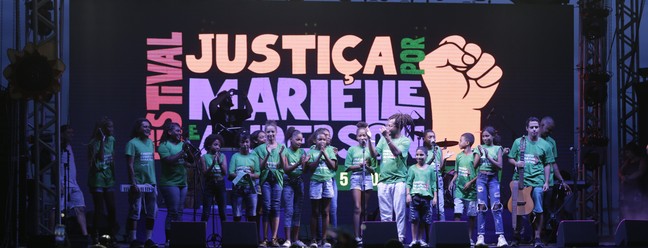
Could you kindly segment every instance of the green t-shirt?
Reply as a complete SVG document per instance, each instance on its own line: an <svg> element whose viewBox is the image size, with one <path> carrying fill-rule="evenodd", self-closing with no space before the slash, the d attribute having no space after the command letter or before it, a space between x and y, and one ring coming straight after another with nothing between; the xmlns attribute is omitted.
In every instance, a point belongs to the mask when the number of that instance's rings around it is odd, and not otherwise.
<svg viewBox="0 0 648 248"><path fill-rule="evenodd" d="M96 139L92 139L89 145L91 165L89 172L88 183L89 187L106 188L113 187L115 182L113 173L114 171L114 162L113 158L114 154L114 148L115 140L113 136L107 136L102 147L100 148L101 141ZM97 159L96 156L99 152L102 148L104 153L103 159Z"/></svg>
<svg viewBox="0 0 648 248"><path fill-rule="evenodd" d="M473 149L470 154L466 154L462 151L457 154L455 164L455 173L457 173L456 185L454 194L456 195L453 197L467 200L476 200L477 193L475 183L473 183L471 187L466 190L463 189L465 184L470 181L476 178L477 174L474 165L474 155L480 153L475 149Z"/></svg>
<svg viewBox="0 0 648 248"><path fill-rule="evenodd" d="M252 172L256 174L260 173L259 162L258 157L249 152L246 156L238 152L231 157L228 170L230 174L237 174L240 172L244 173L248 173ZM240 186L254 185L252 179L247 177L243 178L236 184Z"/></svg>
<svg viewBox="0 0 648 248"><path fill-rule="evenodd" d="M498 167L492 165L489 159L487 159L485 154L481 154L479 169L479 171L494 172L498 171ZM485 145L485 144L481 146L486 150L486 153L488 153L488 157L493 159L495 161L499 160L498 159L498 154L502 147L497 145L489 145L491 146Z"/></svg>
<svg viewBox="0 0 648 248"><path fill-rule="evenodd" d="M296 178L302 175L303 171L303 165L301 165L301 160L302 156L307 153L302 149L300 148L295 151L289 148L288 147L285 151L285 156L286 154L288 164L292 167L296 164L300 164L288 175L291 178Z"/></svg>
<svg viewBox="0 0 648 248"><path fill-rule="evenodd" d="M187 174L185 166L185 161L183 158L179 158L176 162L164 162L164 160L161 160L161 169L160 186L187 186ZM160 158L164 158L175 155L181 152L183 148L184 142L179 142L176 144L171 143L173 142L165 141L158 146L158 153L160 154Z"/></svg>
<svg viewBox="0 0 648 248"><path fill-rule="evenodd" d="M381 155L381 160L379 182L391 184L400 182L404 182L407 176L407 158L411 140L406 137L400 137L396 139L392 139L392 142L402 154L398 157L395 157L391 151L384 137L376 145L376 152Z"/></svg>
<svg viewBox="0 0 648 248"><path fill-rule="evenodd" d="M134 163L133 162L134 175L136 183L141 184L149 184L153 185L156 184L156 178L154 164L155 166L154 155L154 149L153 142L148 138L144 141L138 138L133 138L126 144L125 155L133 157Z"/></svg>
<svg viewBox="0 0 648 248"><path fill-rule="evenodd" d="M329 169L323 157L320 160L318 165L313 174L311 178L312 181L320 182L324 182L332 179L336 175L336 171ZM310 156L309 163L316 162L319 157L321 151L316 149L310 149L308 155ZM337 158L332 147L328 145L325 149L327 156L335 163L337 162Z"/></svg>
<svg viewBox="0 0 648 248"><path fill-rule="evenodd" d="M260 185L263 185L267 179L270 172L274 176L281 187L283 187L283 168L280 167L281 161L281 154L278 154L282 147L286 146L283 144L278 144L276 148L272 150L268 159L267 164L265 168L261 170L260 181ZM266 157L268 153L267 148L267 144L260 144L253 152L258 158L261 162ZM288 148L284 148L284 154Z"/></svg>
<svg viewBox="0 0 648 248"><path fill-rule="evenodd" d="M356 166L361 165L364 161L369 160L368 166L375 170L377 162L373 157L372 159L370 152L367 147L363 148L359 146L353 146L348 149L347 154L345 160L344 169L347 170L353 174L357 173L361 174L363 168L359 168L354 170L348 170L352 166Z"/></svg>
<svg viewBox="0 0 648 248"><path fill-rule="evenodd" d="M544 166L555 162L553 154L551 150L551 146L548 142L541 138L534 142L533 142L526 138L525 141L526 147L524 159L525 163L524 172L524 185L534 187L542 187L545 181L544 174ZM514 142L508 155L509 157L518 161L520 160L520 142L521 138L517 138ZM513 180L518 180L518 174L514 173Z"/></svg>
<svg viewBox="0 0 648 248"><path fill-rule="evenodd" d="M558 157L556 142L551 136L548 136L544 138L551 146L551 150L554 156L554 160L556 160ZM554 169L552 165L550 168L549 183L549 185L550 187L554 185Z"/></svg>
<svg viewBox="0 0 648 248"><path fill-rule="evenodd" d="M217 162L215 159L215 155L209 153L205 153L202 157L205 162L205 164L207 171L207 176L218 181L224 179L223 175L223 171L221 169L221 165L225 162L224 160L224 156L226 156L222 153L221 152L220 157Z"/></svg>
<svg viewBox="0 0 648 248"><path fill-rule="evenodd" d="M420 167L416 164L409 166L406 182L406 185L411 195L417 194L421 196L428 196L432 197L434 196L433 192L436 191L436 178L435 169L433 165L424 165L424 169Z"/></svg>

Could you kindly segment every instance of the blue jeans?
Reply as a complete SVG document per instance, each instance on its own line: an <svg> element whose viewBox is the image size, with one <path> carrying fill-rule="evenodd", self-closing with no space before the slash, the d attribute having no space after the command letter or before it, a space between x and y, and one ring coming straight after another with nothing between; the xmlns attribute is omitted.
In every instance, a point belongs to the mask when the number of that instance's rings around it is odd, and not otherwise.
<svg viewBox="0 0 648 248"><path fill-rule="evenodd" d="M485 174L480 172L477 177L477 181L476 183L477 189L478 219L477 217L478 229L478 235L485 235L485 219L484 215L488 208L488 201L490 196L491 210L493 215L495 226L495 234L504 234L502 218L502 210L503 206L500 200L500 184L497 173L490 175Z"/></svg>
<svg viewBox="0 0 648 248"><path fill-rule="evenodd" d="M160 186L160 189L166 204L167 210L167 216L165 222L165 230L171 230L171 221L181 221L182 217L183 209L188 188L185 186Z"/></svg>
<svg viewBox="0 0 648 248"><path fill-rule="evenodd" d="M256 216L256 210L257 206L258 196L255 192L254 186L239 187L235 186L232 192L232 209L234 217L241 217L243 214L243 209L245 206L246 217L252 217Z"/></svg>
<svg viewBox="0 0 648 248"><path fill-rule="evenodd" d="M300 222L303 203L304 195L304 184L300 177L293 182L289 182L286 180L284 180L283 196L284 205L285 217L284 221L285 227L296 227L300 226Z"/></svg>
<svg viewBox="0 0 648 248"><path fill-rule="evenodd" d="M279 217L279 212L281 203L282 189L281 185L277 182L271 183L266 181L262 186L263 205L262 212L264 220L268 220L271 218Z"/></svg>
<svg viewBox="0 0 648 248"><path fill-rule="evenodd" d="M214 197L218 205L218 209L220 221L222 222L226 221L226 195L225 180L220 180L208 179L205 183L203 198L203 209L201 217L201 221L207 221L209 217L211 208L213 203Z"/></svg>
<svg viewBox="0 0 648 248"><path fill-rule="evenodd" d="M335 177L331 180L333 180L333 187L334 195L331 201L330 212L330 222L333 227L337 227L337 215L338 197L337 182L335 181Z"/></svg>

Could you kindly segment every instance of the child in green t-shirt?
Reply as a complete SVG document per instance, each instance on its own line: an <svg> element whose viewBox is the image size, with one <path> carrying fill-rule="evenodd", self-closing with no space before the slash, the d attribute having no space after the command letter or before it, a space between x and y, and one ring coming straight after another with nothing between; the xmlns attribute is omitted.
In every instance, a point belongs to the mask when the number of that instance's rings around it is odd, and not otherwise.
<svg viewBox="0 0 648 248"><path fill-rule="evenodd" d="M466 213L469 218L469 238L472 237L472 232L475 227L475 219L477 215L476 207L477 203L477 195L475 183L477 178L475 169L478 165L480 160L480 155L478 151L472 149L475 139L473 134L469 133L465 133L460 137L459 148L463 150L456 156L455 167L455 174L449 186L454 192L454 218L456 221L461 220L464 210L464 206L466 206ZM471 239L471 245L474 245L472 238Z"/></svg>
<svg viewBox="0 0 648 248"><path fill-rule="evenodd" d="M227 161L225 155L220 152L221 146L224 142L223 137L218 134L211 134L205 138L204 144L203 148L207 149L207 153L202 156L202 169L205 176L205 183L203 197L203 210L201 218L201 221L207 221L210 213L214 198L216 199L216 203L218 206L220 225L226 220L226 212L225 214L227 193L224 179L227 172Z"/></svg>
<svg viewBox="0 0 648 248"><path fill-rule="evenodd" d="M419 232L421 226L428 226L433 222L431 207L435 205L437 196L436 185L436 175L434 166L430 165L426 163L428 150L422 146L417 148L416 153L416 158L417 164L409 166L406 182L407 190L406 202L410 205L410 219L412 227L412 240L410 248L417 244L425 248L428 244L423 240L422 235L423 232Z"/></svg>
<svg viewBox="0 0 648 248"><path fill-rule="evenodd" d="M303 247L306 245L298 239L304 194L304 186L302 178L303 169L310 158L304 150L300 148L304 141L303 134L298 130L291 126L286 132L286 136L290 141L290 147L285 151L287 163L284 169L284 185L282 197L284 204L284 223L286 240L283 244L284 247L290 247L293 241L298 247Z"/></svg>
<svg viewBox="0 0 648 248"><path fill-rule="evenodd" d="M316 141L315 147L309 151L310 158L308 168L312 173L310 184L310 196L312 209L311 220L311 237L316 237L317 226L318 222L318 216L322 216L322 241L322 246L330 246L326 240L326 234L330 217L329 213L332 199L334 195L333 188L333 178L337 169L337 159L333 150L330 146L327 146L328 142L327 136L322 132L315 133ZM312 239L311 246L317 245L316 239Z"/></svg>
<svg viewBox="0 0 648 248"><path fill-rule="evenodd" d="M114 238L118 230L118 224L116 218L116 212L114 192L115 175L114 160L114 149L115 139L113 135L113 121L107 117L104 117L96 123L93 133L93 136L88 145L88 159L90 162L88 181L95 209L93 216L93 223L98 223L104 214L103 208L107 213L108 234ZM95 235L99 236L103 234L96 230Z"/></svg>
<svg viewBox="0 0 648 248"><path fill-rule="evenodd" d="M233 221L240 222L243 214L243 208L245 208L246 217L247 221L255 221L257 213L256 208L258 203L257 198L256 186L255 180L259 178L260 169L258 163L258 158L254 155L250 153L250 137L247 132L243 132L238 136L240 148L240 151L236 153L231 157L228 170L228 178L233 181L232 198Z"/></svg>

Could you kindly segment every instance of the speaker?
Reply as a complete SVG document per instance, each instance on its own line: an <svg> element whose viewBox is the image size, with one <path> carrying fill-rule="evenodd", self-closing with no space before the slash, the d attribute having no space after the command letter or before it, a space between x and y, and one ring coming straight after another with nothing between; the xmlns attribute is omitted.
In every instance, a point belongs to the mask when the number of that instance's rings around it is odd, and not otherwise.
<svg viewBox="0 0 648 248"><path fill-rule="evenodd" d="M391 240L395 240L398 241L398 233L397 229L396 222L366 221L363 224L363 248L378 247L384 247L387 242Z"/></svg>
<svg viewBox="0 0 648 248"><path fill-rule="evenodd" d="M222 222L222 247L227 248L231 247L250 248L255 248L259 246L258 233L256 225L256 222Z"/></svg>
<svg viewBox="0 0 648 248"><path fill-rule="evenodd" d="M435 221L432 225L430 240L429 244L433 247L470 247L470 238L468 232L468 225L466 221Z"/></svg>
<svg viewBox="0 0 648 248"><path fill-rule="evenodd" d="M648 220L629 220L623 219L619 224L616 231L615 238L616 244L617 246L634 247L648 247L648 235L646 235L646 230L648 230Z"/></svg>
<svg viewBox="0 0 648 248"><path fill-rule="evenodd" d="M587 247L598 246L598 233L596 223L592 220L564 220L559 223L557 238L557 247L572 247L585 246Z"/></svg>
<svg viewBox="0 0 648 248"><path fill-rule="evenodd" d="M174 248L193 247L206 247L206 222L171 222L170 243L170 247Z"/></svg>

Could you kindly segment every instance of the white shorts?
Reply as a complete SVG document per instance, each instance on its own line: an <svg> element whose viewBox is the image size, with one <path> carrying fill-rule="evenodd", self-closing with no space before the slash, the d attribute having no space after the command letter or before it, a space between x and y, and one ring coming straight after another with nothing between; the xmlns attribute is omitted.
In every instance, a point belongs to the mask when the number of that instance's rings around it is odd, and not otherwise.
<svg viewBox="0 0 648 248"><path fill-rule="evenodd" d="M457 214L463 214L464 212L464 206L467 205L466 214L469 216L477 216L477 200L466 200L458 198L454 198L454 213Z"/></svg>
<svg viewBox="0 0 648 248"><path fill-rule="evenodd" d="M324 182L322 182L310 181L310 199L312 199L333 198L334 194L333 185L333 180L328 180Z"/></svg>
<svg viewBox="0 0 648 248"><path fill-rule="evenodd" d="M67 208L69 209L77 207L85 207L85 203L83 193L79 187L71 187L69 188L68 189ZM61 202L61 209L62 209L66 206L64 205L66 201L64 198L64 195L62 195Z"/></svg>
<svg viewBox="0 0 648 248"><path fill-rule="evenodd" d="M351 175L350 182L350 189L362 190L362 184L364 183L365 190L373 190L372 176L371 173L366 173L364 180L364 182L362 182L362 173L358 173L358 174L355 173Z"/></svg>

